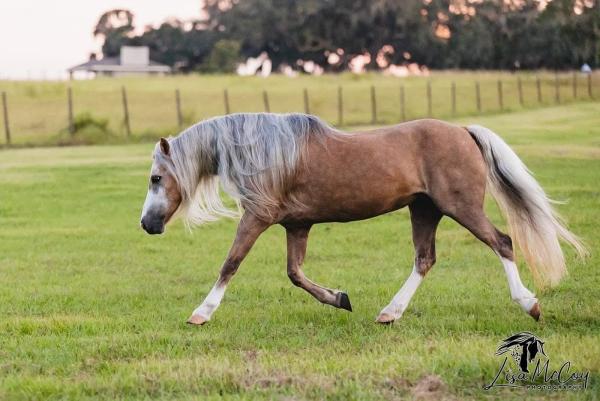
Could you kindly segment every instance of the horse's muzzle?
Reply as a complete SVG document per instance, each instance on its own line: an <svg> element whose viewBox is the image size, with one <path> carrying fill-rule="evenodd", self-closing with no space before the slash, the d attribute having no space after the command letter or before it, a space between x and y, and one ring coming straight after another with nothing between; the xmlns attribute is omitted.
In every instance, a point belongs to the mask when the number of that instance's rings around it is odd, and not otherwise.
<svg viewBox="0 0 600 401"><path fill-rule="evenodd" d="M149 234L162 234L164 231L164 219L158 216L156 217L152 217L144 216L141 220L141 227Z"/></svg>

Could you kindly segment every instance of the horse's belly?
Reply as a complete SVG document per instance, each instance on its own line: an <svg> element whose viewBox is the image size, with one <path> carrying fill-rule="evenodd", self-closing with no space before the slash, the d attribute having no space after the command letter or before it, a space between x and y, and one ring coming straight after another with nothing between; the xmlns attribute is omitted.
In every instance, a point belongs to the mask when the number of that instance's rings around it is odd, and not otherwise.
<svg viewBox="0 0 600 401"><path fill-rule="evenodd" d="M285 213L284 221L307 222L343 222L367 219L402 208L411 202L418 191L391 184L382 190L376 186L361 188L355 184L351 186L341 186L322 188L318 191L308 191L297 197L301 205L289 208Z"/></svg>

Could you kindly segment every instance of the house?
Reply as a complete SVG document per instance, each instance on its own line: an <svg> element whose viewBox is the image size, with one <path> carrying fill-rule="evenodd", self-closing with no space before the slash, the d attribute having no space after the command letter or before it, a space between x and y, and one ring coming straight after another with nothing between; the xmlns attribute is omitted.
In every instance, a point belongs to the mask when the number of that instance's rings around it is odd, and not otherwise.
<svg viewBox="0 0 600 401"><path fill-rule="evenodd" d="M98 60L94 54L91 55L90 60L82 64L72 67L68 69L69 75L72 80L75 75L83 74L86 76L115 76L130 75L134 74L139 75L162 75L172 73L172 68L149 59L149 48L146 46L123 46L120 50L120 57L106 57Z"/></svg>

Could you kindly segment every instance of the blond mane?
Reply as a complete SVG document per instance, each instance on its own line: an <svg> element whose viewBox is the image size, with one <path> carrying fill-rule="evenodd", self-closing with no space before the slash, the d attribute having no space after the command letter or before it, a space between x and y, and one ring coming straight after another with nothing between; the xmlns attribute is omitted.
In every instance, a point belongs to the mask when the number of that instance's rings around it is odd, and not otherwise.
<svg viewBox="0 0 600 401"><path fill-rule="evenodd" d="M155 157L162 157L177 181L181 192L182 202L178 212L187 224L191 226L223 217L236 217L239 213L239 204L259 216L268 215L271 208L283 202L294 202L287 197L286 185L293 174L306 147L309 136L324 137L338 133L315 116L300 114L245 113L217 117L197 123L173 138L169 138L170 158L163 158L157 150ZM226 207L220 196L220 188L237 201L238 211Z"/></svg>

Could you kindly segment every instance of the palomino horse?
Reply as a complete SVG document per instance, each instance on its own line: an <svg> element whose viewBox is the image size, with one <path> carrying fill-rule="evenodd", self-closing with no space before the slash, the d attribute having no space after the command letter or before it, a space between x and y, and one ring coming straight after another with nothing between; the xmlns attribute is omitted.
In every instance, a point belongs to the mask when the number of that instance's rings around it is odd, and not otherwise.
<svg viewBox="0 0 600 401"><path fill-rule="evenodd" d="M293 284L302 288L323 303L351 311L351 304L346 293L319 285L307 279L302 270L309 232L313 224L325 222L345 222L369 218L409 206L415 257L412 273L399 291L377 317L377 322L390 323L401 316L423 278L435 262L435 234L440 218L449 216L466 228L496 253L504 266L512 299L537 321L541 312L538 300L522 283L515 263L511 238L494 227L484 213L483 205L487 181L494 197L507 218L513 237L521 249L538 284L555 285L566 272L564 256L558 241L562 238L581 254L586 252L577 237L567 230L554 210L548 197L518 157L501 138L482 126L459 127L437 120L419 120L366 132L344 133L330 127L316 117L302 114L276 114L260 113L227 115L200 122L173 138L161 139L154 151L149 188L141 216L141 225L149 234L160 234L174 216L181 215L189 225L237 214L222 205L219 193L220 187L238 201L243 210L235 239L214 286L188 320L192 324L202 324L208 321L221 302L227 285L260 234L273 224L281 224L287 231L287 272Z"/></svg>

